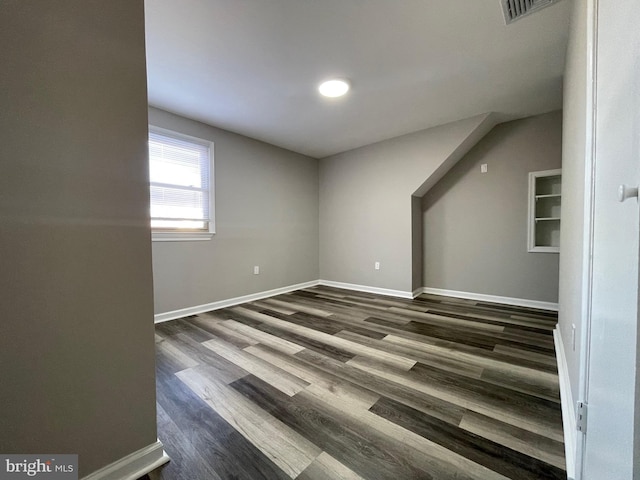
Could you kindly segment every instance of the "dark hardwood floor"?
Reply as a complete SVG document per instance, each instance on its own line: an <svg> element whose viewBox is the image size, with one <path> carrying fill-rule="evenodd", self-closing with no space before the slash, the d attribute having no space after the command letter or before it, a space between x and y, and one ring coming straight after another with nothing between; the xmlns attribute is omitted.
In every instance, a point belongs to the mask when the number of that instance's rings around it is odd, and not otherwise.
<svg viewBox="0 0 640 480"><path fill-rule="evenodd" d="M346 479L566 479L559 391L552 331L558 318L550 312L426 295L407 300L323 287L317 287L156 325L158 433L172 462L149 474L150 479L292 479L309 480Z"/></svg>

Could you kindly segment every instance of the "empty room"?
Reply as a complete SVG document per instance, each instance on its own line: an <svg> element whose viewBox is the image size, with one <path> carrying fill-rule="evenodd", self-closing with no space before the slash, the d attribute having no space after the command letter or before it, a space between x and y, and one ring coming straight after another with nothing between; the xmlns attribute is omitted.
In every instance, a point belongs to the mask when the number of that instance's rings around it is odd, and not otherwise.
<svg viewBox="0 0 640 480"><path fill-rule="evenodd" d="M0 83L3 93L0 111L0 309L5 327L0 344L0 478L37 478L53 471L61 478L90 480L253 479L633 479L640 473L640 396L637 391L640 140L640 15L632 0L405 0L397 2L382 0L7 0L0 3Z"/></svg>

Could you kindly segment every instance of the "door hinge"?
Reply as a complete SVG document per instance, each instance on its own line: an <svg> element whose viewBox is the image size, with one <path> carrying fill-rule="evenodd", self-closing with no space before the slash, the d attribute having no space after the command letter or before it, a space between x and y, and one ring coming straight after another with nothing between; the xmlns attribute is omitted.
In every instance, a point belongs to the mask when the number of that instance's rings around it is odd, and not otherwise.
<svg viewBox="0 0 640 480"><path fill-rule="evenodd" d="M576 423L577 430L585 434L587 426L587 419L588 407L586 403L581 402L577 402Z"/></svg>

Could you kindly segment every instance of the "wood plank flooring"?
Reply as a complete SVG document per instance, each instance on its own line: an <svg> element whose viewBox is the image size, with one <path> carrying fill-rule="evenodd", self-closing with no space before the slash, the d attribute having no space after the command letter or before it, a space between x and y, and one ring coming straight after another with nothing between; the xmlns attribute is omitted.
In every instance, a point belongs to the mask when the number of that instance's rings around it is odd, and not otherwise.
<svg viewBox="0 0 640 480"><path fill-rule="evenodd" d="M289 479L312 480L345 479L518 479L566 479L559 390L552 334L557 318L551 312L427 295L408 300L324 287L317 287L156 325L157 365L157 396L159 435L172 461L149 475L150 480L248 479Z"/></svg>

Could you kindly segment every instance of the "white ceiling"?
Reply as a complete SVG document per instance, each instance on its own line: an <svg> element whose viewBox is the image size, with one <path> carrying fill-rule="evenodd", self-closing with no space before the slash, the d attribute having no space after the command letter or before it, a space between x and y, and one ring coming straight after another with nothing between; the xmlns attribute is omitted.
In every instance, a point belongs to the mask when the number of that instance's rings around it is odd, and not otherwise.
<svg viewBox="0 0 640 480"><path fill-rule="evenodd" d="M506 26L499 0L145 0L149 102L154 106L317 158L492 110L513 119L561 108L563 73L571 0L565 0ZM352 91L345 97L330 100L319 96L317 86L320 81L333 76L348 77L352 82Z"/></svg>

